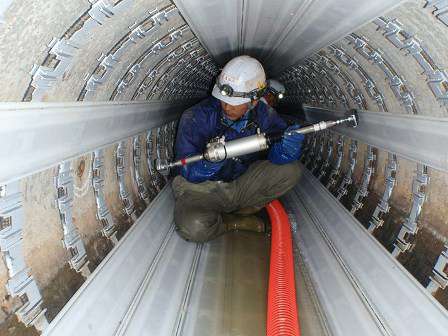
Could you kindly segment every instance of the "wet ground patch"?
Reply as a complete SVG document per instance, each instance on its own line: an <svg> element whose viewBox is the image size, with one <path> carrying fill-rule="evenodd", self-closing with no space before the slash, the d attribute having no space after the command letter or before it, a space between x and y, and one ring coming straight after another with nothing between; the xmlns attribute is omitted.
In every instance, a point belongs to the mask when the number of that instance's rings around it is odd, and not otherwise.
<svg viewBox="0 0 448 336"><path fill-rule="evenodd" d="M368 196L366 197L362 200L363 206L355 212L355 216L358 221L366 228L367 228L371 225L369 223L372 217L374 211L380 200L380 197L376 194L372 192L369 192Z"/></svg>
<svg viewBox="0 0 448 336"><path fill-rule="evenodd" d="M424 286L426 287L429 281L429 277L432 273L432 270L440 253L442 252L444 245L443 241L434 236L428 228L422 226L415 236L414 243L410 250L402 254L398 257L398 261Z"/></svg>
<svg viewBox="0 0 448 336"><path fill-rule="evenodd" d="M405 212L391 205L389 212L383 215L384 224L379 228L374 231L374 235L377 240L391 253L394 247L393 244L399 232L401 227L405 220L407 216Z"/></svg>
<svg viewBox="0 0 448 336"><path fill-rule="evenodd" d="M12 315L8 317L4 323L0 324L0 336L12 336L10 335L19 336L38 336L40 335L38 331L33 327L26 327L23 323L19 322L16 316L17 315Z"/></svg>
<svg viewBox="0 0 448 336"><path fill-rule="evenodd" d="M125 214L121 214L117 220L116 221L117 232L116 235L117 240L120 240L131 226L132 226L132 221L129 216L128 216Z"/></svg>
<svg viewBox="0 0 448 336"><path fill-rule="evenodd" d="M89 262L89 268L92 273L96 268L110 251L112 250L113 246L112 242L107 238L99 234L97 236L90 240L86 246L86 250Z"/></svg>
<svg viewBox="0 0 448 336"><path fill-rule="evenodd" d="M446 289L439 289L434 295L434 296L439 303L447 309L448 309L448 288L444 288Z"/></svg>
<svg viewBox="0 0 448 336"><path fill-rule="evenodd" d="M47 308L46 316L49 322L53 320L54 318L69 300L81 286L85 280L81 274L72 269L68 264L65 264L57 273L55 277L51 281L49 285L44 288L41 292L43 299L42 307Z"/></svg>

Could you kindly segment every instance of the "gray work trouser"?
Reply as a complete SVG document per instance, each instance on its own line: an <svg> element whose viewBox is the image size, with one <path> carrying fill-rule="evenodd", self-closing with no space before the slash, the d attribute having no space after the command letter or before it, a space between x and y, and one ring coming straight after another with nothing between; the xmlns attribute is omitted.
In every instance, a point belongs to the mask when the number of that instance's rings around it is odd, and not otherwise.
<svg viewBox="0 0 448 336"><path fill-rule="evenodd" d="M243 208L256 207L261 208L271 201L281 196L295 186L301 174L298 162L281 165L277 165L267 161L257 161L249 166L248 170L241 176L235 180L228 183L217 181L207 181L200 183L191 183L181 176L176 176L173 182L174 195L176 200L174 216L177 231L181 237L189 241L202 242L214 239L228 230L223 222L222 214L235 212Z"/></svg>

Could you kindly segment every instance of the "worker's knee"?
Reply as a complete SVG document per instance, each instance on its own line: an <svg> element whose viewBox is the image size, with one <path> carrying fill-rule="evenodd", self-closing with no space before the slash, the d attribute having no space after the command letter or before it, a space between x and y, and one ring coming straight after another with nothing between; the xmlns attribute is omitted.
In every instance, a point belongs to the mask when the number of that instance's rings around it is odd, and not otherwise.
<svg viewBox="0 0 448 336"><path fill-rule="evenodd" d="M198 242L204 242L214 238L219 224L219 214L210 210L198 208L183 208L177 207L175 210L175 219L176 229L179 235L187 241Z"/></svg>
<svg viewBox="0 0 448 336"><path fill-rule="evenodd" d="M302 171L298 161L295 161L290 163L278 166L278 176L280 176L282 187L286 190L288 190L294 187L298 182L301 176Z"/></svg>

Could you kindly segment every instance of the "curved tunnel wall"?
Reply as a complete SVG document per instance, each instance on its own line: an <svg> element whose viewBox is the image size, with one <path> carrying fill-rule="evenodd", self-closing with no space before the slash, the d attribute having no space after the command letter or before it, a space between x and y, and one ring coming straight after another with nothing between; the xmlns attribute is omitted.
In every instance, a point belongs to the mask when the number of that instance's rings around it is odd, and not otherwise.
<svg viewBox="0 0 448 336"><path fill-rule="evenodd" d="M3 79L11 85L4 86L0 93L2 101L23 101L27 102L165 100L169 101L205 97L218 68L180 15L176 7L169 1L100 1L50 2L44 1L10 2L3 10L3 21L0 26ZM165 178L158 174L151 165L155 157L171 157L176 124L172 122L102 149L97 150L2 187L5 204L15 197L19 208L12 211L2 207L2 228L7 232L13 224L15 232L23 237L18 242L6 235L2 245L7 264L1 264L0 276L4 332L17 325L13 312L26 324L43 329L46 322L35 316L45 314L48 321L52 319L116 243L165 184ZM15 290L14 284L21 282L17 274L27 278L30 284L23 291Z"/></svg>
<svg viewBox="0 0 448 336"><path fill-rule="evenodd" d="M447 118L448 79L446 71L447 50L442 46L446 42L447 20L444 11L445 5L439 2L412 1L404 3L397 8L377 18L351 34L308 57L298 64L288 69L279 77L287 86L286 106L297 107L297 103L334 110L353 108L378 112ZM302 160L307 167L398 260L424 286L447 308L447 298L445 289L448 269L446 262L448 227L446 208L448 178L446 170L440 170L412 161L333 132L326 132L308 137L306 149Z"/></svg>
<svg viewBox="0 0 448 336"><path fill-rule="evenodd" d="M169 1L98 0L69 2L47 1L6 1L0 9L0 68L4 84L0 96L1 102L38 101L49 102L159 100L168 101L198 99L206 95L218 71L218 66L184 20L176 6ZM15 314L26 323L35 324L37 314L45 314L48 321L52 319L165 184L165 179L151 167L151 158L171 156L175 123L170 123L58 165L2 187L0 197L17 207L2 208L2 229L14 228L21 240L2 240L2 250L7 262L0 265L0 295L4 330L17 325ZM358 108L381 112L446 117L447 85L446 69L448 30L442 2L412 1L403 4L329 46L322 49L282 72L279 77L287 86L287 104L293 107L300 103L332 109ZM365 226L369 227L373 217L384 222L372 231L381 243L392 252L403 224L413 213L419 230L406 237L408 249L396 255L400 262L448 308L448 299L442 281L431 281L434 268L444 273L443 253L448 236L447 174L350 139L328 132L308 139L304 162ZM10 295L16 274L30 278L27 295ZM316 162L326 162L320 170Z"/></svg>

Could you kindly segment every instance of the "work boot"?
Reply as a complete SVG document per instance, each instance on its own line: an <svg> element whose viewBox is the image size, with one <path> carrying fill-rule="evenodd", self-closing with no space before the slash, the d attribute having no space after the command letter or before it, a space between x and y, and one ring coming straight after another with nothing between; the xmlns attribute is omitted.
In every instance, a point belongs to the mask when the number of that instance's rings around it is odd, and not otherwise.
<svg viewBox="0 0 448 336"><path fill-rule="evenodd" d="M260 218L254 215L247 216L234 214L223 214L223 223L226 225L227 231L248 231L262 233L266 232L265 222Z"/></svg>

